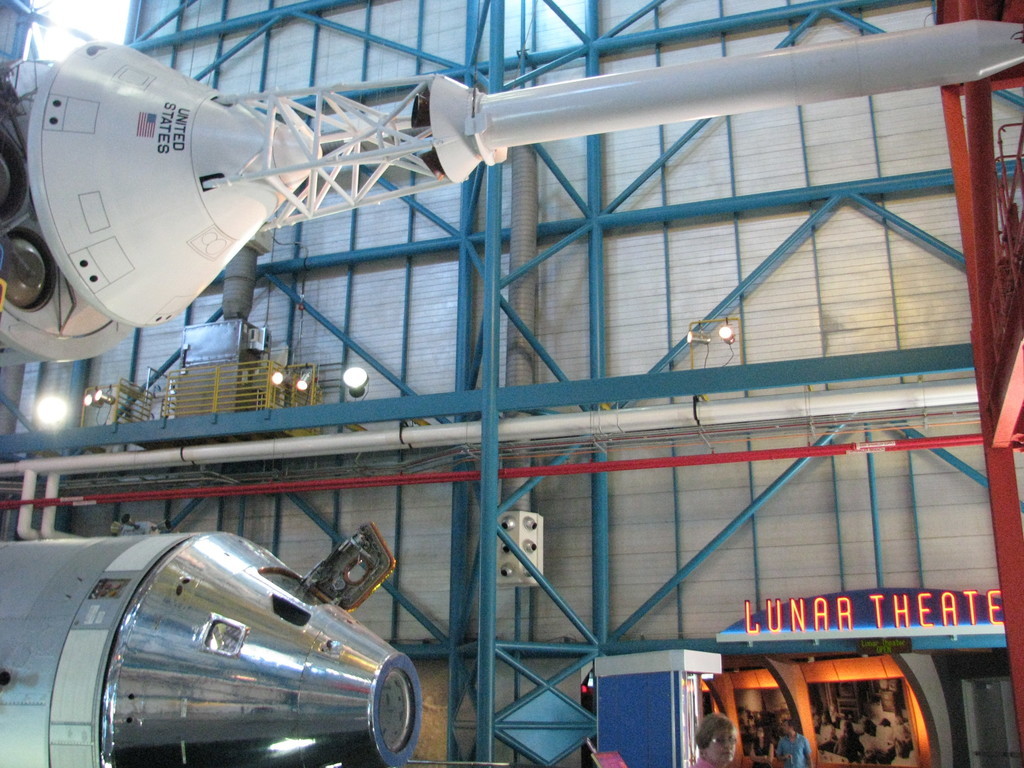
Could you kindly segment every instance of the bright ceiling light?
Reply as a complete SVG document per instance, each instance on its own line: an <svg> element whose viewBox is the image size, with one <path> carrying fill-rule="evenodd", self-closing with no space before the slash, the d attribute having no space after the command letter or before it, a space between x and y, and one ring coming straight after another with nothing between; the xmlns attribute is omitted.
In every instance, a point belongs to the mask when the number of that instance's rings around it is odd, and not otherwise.
<svg viewBox="0 0 1024 768"><path fill-rule="evenodd" d="M36 406L36 414L39 421L43 426L50 427L60 425L67 417L69 411L69 407L66 399L55 395L46 395L39 400Z"/></svg>
<svg viewBox="0 0 1024 768"><path fill-rule="evenodd" d="M727 323L725 323L719 327L718 332L719 337L727 344L731 344L735 342L736 338L736 333L734 328Z"/></svg>
<svg viewBox="0 0 1024 768"><path fill-rule="evenodd" d="M368 387L369 380L368 373L362 367L352 367L345 370L342 377L343 381L348 390L350 396L357 399L365 395Z"/></svg>

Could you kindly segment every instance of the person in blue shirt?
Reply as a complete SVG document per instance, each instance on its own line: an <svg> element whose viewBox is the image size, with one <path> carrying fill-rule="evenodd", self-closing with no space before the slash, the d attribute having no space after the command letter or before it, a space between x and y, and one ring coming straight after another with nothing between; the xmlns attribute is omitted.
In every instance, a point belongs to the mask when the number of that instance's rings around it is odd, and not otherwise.
<svg viewBox="0 0 1024 768"><path fill-rule="evenodd" d="M797 731L793 719L786 719L782 725L783 733L775 750L776 759L782 760L783 768L810 768L812 759L810 744L806 737Z"/></svg>

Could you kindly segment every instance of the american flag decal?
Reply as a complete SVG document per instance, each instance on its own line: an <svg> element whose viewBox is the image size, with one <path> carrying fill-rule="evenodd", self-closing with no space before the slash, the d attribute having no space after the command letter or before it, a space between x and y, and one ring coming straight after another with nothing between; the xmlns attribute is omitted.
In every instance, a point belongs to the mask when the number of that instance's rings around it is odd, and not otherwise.
<svg viewBox="0 0 1024 768"><path fill-rule="evenodd" d="M155 134L155 129L157 117L155 113L144 113L140 112L138 117L137 128L137 136L142 137L153 137Z"/></svg>

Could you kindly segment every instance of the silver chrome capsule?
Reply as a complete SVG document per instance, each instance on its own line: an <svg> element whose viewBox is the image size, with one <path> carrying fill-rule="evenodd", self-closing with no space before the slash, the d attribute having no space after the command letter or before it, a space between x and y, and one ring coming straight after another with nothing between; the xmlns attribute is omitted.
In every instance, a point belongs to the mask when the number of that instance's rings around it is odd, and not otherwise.
<svg viewBox="0 0 1024 768"><path fill-rule="evenodd" d="M2 764L21 768L170 766L323 766L341 763L347 768L397 766L411 758L422 718L419 681L411 661L354 620L346 611L310 596L297 576L267 551L242 538L222 533L0 543L0 696L0 717L6 735Z"/></svg>

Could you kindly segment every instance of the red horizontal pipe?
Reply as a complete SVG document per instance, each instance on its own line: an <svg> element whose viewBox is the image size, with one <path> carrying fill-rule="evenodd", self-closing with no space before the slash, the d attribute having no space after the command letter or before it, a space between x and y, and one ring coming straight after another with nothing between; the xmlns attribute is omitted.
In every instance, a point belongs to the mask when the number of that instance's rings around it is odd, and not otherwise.
<svg viewBox="0 0 1024 768"><path fill-rule="evenodd" d="M581 474L688 466L696 466L772 460L812 458L860 453L922 450L979 445L983 442L980 434L911 438L888 441L805 446L653 458L499 469L500 479ZM138 501L277 494L282 493L463 482L480 480L480 473L476 470L401 474L226 486L214 486L86 495L82 496L0 501L0 509L11 509L30 504L36 507L57 506L78 506Z"/></svg>

